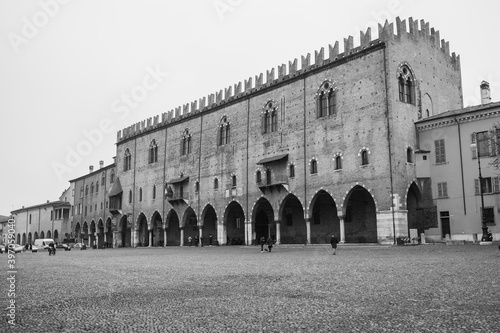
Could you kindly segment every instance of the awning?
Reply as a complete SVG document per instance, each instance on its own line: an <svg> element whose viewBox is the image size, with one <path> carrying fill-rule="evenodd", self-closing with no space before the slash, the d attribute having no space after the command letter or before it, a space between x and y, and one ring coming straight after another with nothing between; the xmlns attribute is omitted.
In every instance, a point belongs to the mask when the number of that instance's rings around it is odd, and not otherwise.
<svg viewBox="0 0 500 333"><path fill-rule="evenodd" d="M173 179L171 180L166 183L172 184L181 183L190 178L188 177L190 176L184 176L179 178Z"/></svg>
<svg viewBox="0 0 500 333"><path fill-rule="evenodd" d="M115 196L120 194L123 192L122 189L120 182L118 177L117 176L113 184L113 185L110 190L109 194L110 198L111 196Z"/></svg>
<svg viewBox="0 0 500 333"><path fill-rule="evenodd" d="M265 158L256 163L257 164L264 164L281 160L288 157L288 154L281 154L283 155L279 155L271 157Z"/></svg>

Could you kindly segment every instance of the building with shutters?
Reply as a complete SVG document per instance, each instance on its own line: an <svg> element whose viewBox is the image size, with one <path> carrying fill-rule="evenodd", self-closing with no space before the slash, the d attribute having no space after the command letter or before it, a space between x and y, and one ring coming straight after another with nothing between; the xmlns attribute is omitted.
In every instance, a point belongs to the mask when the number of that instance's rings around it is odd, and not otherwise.
<svg viewBox="0 0 500 333"><path fill-rule="evenodd" d="M480 241L482 237L482 216L484 215L486 225L496 241L500 236L500 230L498 226L500 206L500 171L497 167L500 154L500 102L491 103L489 83L482 81L481 86L482 105L447 111L416 122L421 151L417 155L417 176L418 182L429 184L436 207L436 219L434 225L426 231L426 239L433 241L447 239L461 241ZM480 188L479 169L481 167L482 185ZM484 214L480 214L484 203Z"/></svg>

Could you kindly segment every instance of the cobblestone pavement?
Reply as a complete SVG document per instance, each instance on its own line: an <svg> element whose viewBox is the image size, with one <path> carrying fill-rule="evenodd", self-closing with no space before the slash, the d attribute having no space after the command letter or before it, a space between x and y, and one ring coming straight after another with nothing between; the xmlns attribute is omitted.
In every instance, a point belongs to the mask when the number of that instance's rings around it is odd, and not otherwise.
<svg viewBox="0 0 500 333"><path fill-rule="evenodd" d="M58 252L55 257L42 253L21 253L16 255L16 327L7 324L8 285L6 271L2 268L0 287L3 313L0 332L302 332L498 332L500 328L500 252L497 246L466 245L462 246L422 245L418 246L340 246L335 257L328 246L276 246L271 253L261 253L259 247L232 246L216 247L116 249ZM0 258L7 268L7 257L4 253Z"/></svg>

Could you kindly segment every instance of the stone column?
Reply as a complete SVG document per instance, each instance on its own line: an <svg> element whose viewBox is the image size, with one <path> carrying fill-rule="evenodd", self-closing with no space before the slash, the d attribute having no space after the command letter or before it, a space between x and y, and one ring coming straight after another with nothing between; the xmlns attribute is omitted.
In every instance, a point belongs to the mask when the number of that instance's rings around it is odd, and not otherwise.
<svg viewBox="0 0 500 333"><path fill-rule="evenodd" d="M184 227L180 228L180 246L184 246L184 228L182 228Z"/></svg>
<svg viewBox="0 0 500 333"><path fill-rule="evenodd" d="M132 235L132 242L131 247L137 247L138 242L139 244L139 238L138 240L139 234L137 230L135 230L135 227L131 229Z"/></svg>
<svg viewBox="0 0 500 333"><path fill-rule="evenodd" d="M149 238L148 247L151 247L152 245L152 239L153 229L149 230L148 228L148 232Z"/></svg>
<svg viewBox="0 0 500 333"><path fill-rule="evenodd" d="M308 218L306 220L306 244L309 245L311 244L311 220L312 219Z"/></svg>
<svg viewBox="0 0 500 333"><path fill-rule="evenodd" d="M197 244L201 247L203 246L203 242L202 238L203 234L203 226L199 226L199 244Z"/></svg>
<svg viewBox="0 0 500 333"><path fill-rule="evenodd" d="M345 217L343 216L339 216L340 230L340 236L339 242L341 243L345 243L345 226L344 221L345 223Z"/></svg>
<svg viewBox="0 0 500 333"><path fill-rule="evenodd" d="M277 220L275 221L276 225L276 244L281 244L281 221L279 220Z"/></svg>
<svg viewBox="0 0 500 333"><path fill-rule="evenodd" d="M252 245L252 242L255 236L254 235L252 228L252 222L248 220L245 220L245 231L246 245Z"/></svg>
<svg viewBox="0 0 500 333"><path fill-rule="evenodd" d="M106 248L107 238L107 234L105 231L103 234L104 238L103 236L104 240L104 248Z"/></svg>
<svg viewBox="0 0 500 333"><path fill-rule="evenodd" d="M163 230L164 235L163 240L164 240L163 245L163 247L166 247L167 243L167 232L165 227Z"/></svg>

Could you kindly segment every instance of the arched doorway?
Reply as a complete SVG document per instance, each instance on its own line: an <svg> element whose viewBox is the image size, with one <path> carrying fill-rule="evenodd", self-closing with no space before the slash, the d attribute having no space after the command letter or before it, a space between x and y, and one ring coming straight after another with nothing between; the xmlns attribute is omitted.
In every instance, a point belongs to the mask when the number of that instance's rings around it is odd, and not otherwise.
<svg viewBox="0 0 500 333"><path fill-rule="evenodd" d="M311 204L310 226L311 238L311 244L322 244L329 243L332 234L336 235L337 239L340 239L340 225L336 205L330 194L323 190L320 190L314 197Z"/></svg>
<svg viewBox="0 0 500 333"><path fill-rule="evenodd" d="M365 189L364 187L356 185L349 193L346 198L345 213L345 243L377 243L377 230L376 209L374 201L370 193Z"/></svg>
<svg viewBox="0 0 500 333"><path fill-rule="evenodd" d="M26 245L26 233L23 233L22 239L22 243L19 245Z"/></svg>
<svg viewBox="0 0 500 333"><path fill-rule="evenodd" d="M130 247L131 245L131 230L128 226L128 217L129 216L125 215L121 217L120 224L121 243L121 247Z"/></svg>
<svg viewBox="0 0 500 333"><path fill-rule="evenodd" d="M162 221L161 216L156 210L153 215L151 225L152 223L152 246L160 246L160 247L164 245L164 235L162 225Z"/></svg>
<svg viewBox="0 0 500 333"><path fill-rule="evenodd" d="M276 237L276 232L275 228L273 208L272 207L268 200L264 198L260 198L257 202L254 208L253 213L254 236L253 243L257 244L259 239L262 237L268 238L269 236Z"/></svg>
<svg viewBox="0 0 500 333"><path fill-rule="evenodd" d="M307 230L304 218L304 212L303 207L299 199L294 194L290 194L283 200L281 211L280 236L280 242L283 244L305 244L307 237Z"/></svg>
<svg viewBox="0 0 500 333"><path fill-rule="evenodd" d="M58 233L57 229L55 230L54 231L54 236L53 234L54 238L54 240L57 244L59 242Z"/></svg>
<svg viewBox="0 0 500 333"><path fill-rule="evenodd" d="M30 231L28 234L28 244L32 245L33 243L32 237L32 233Z"/></svg>
<svg viewBox="0 0 500 333"><path fill-rule="evenodd" d="M138 245L136 246L149 246L149 233L148 229L147 220L144 214L142 213L141 213L138 219Z"/></svg>
<svg viewBox="0 0 500 333"><path fill-rule="evenodd" d="M190 207L188 207L185 212L184 215L184 245L188 245L188 237L192 237L193 239L193 245L194 243L194 239L199 235L198 232L197 218L195 213L193 209Z"/></svg>
<svg viewBox="0 0 500 333"><path fill-rule="evenodd" d="M86 244L88 247L89 243L89 230L87 222L85 221L83 225L83 232L82 243Z"/></svg>
<svg viewBox="0 0 500 333"><path fill-rule="evenodd" d="M167 219L167 246L179 246L180 244L180 234L179 219L177 213L172 209L168 212Z"/></svg>
<svg viewBox="0 0 500 333"><path fill-rule="evenodd" d="M413 182L408 190L407 197L407 203L406 201L407 206L408 234L410 229L418 229L418 235L424 232L424 220L423 215L424 211L421 208L421 194L419 189L417 185Z"/></svg>
<svg viewBox="0 0 500 333"><path fill-rule="evenodd" d="M104 244L104 225L102 219L99 219L98 226L97 245L98 248L101 249L105 247Z"/></svg>
<svg viewBox="0 0 500 333"><path fill-rule="evenodd" d="M112 248L113 246L113 238L112 223L111 218L108 217L106 224L106 240L105 244L106 248Z"/></svg>
<svg viewBox="0 0 500 333"><path fill-rule="evenodd" d="M90 230L90 246L94 247L97 246L96 241L96 224L94 220L91 221Z"/></svg>
<svg viewBox="0 0 500 333"><path fill-rule="evenodd" d="M47 238L51 239L52 238L51 235L52 237L51 232L49 229L47 232Z"/></svg>
<svg viewBox="0 0 500 333"><path fill-rule="evenodd" d="M17 234L17 239L16 237L17 241L16 243L20 245L21 245L21 235L19 234Z"/></svg>
<svg viewBox="0 0 500 333"><path fill-rule="evenodd" d="M203 215L202 213L203 223L203 230L204 236L206 239L208 243L211 235L212 235L212 245L214 245L218 244L217 231L217 216L215 210L212 205L207 205L204 210Z"/></svg>
<svg viewBox="0 0 500 333"><path fill-rule="evenodd" d="M226 233L226 237L225 241L226 245L243 245L248 237L245 237L245 227L244 223L245 219L244 212L241 206L238 202L234 201L227 206L225 213L224 224L224 228Z"/></svg>
<svg viewBox="0 0 500 333"><path fill-rule="evenodd" d="M77 222L75 229L76 242L78 243L82 242L82 237L81 233L82 235L81 227L79 222Z"/></svg>
<svg viewBox="0 0 500 333"><path fill-rule="evenodd" d="M38 233L36 232L35 231L34 236L33 243L37 238L38 240Z"/></svg>
<svg viewBox="0 0 500 333"><path fill-rule="evenodd" d="M45 237L44 231L41 231L40 236L41 239L44 239ZM19 236L18 239L17 243L19 243Z"/></svg>

